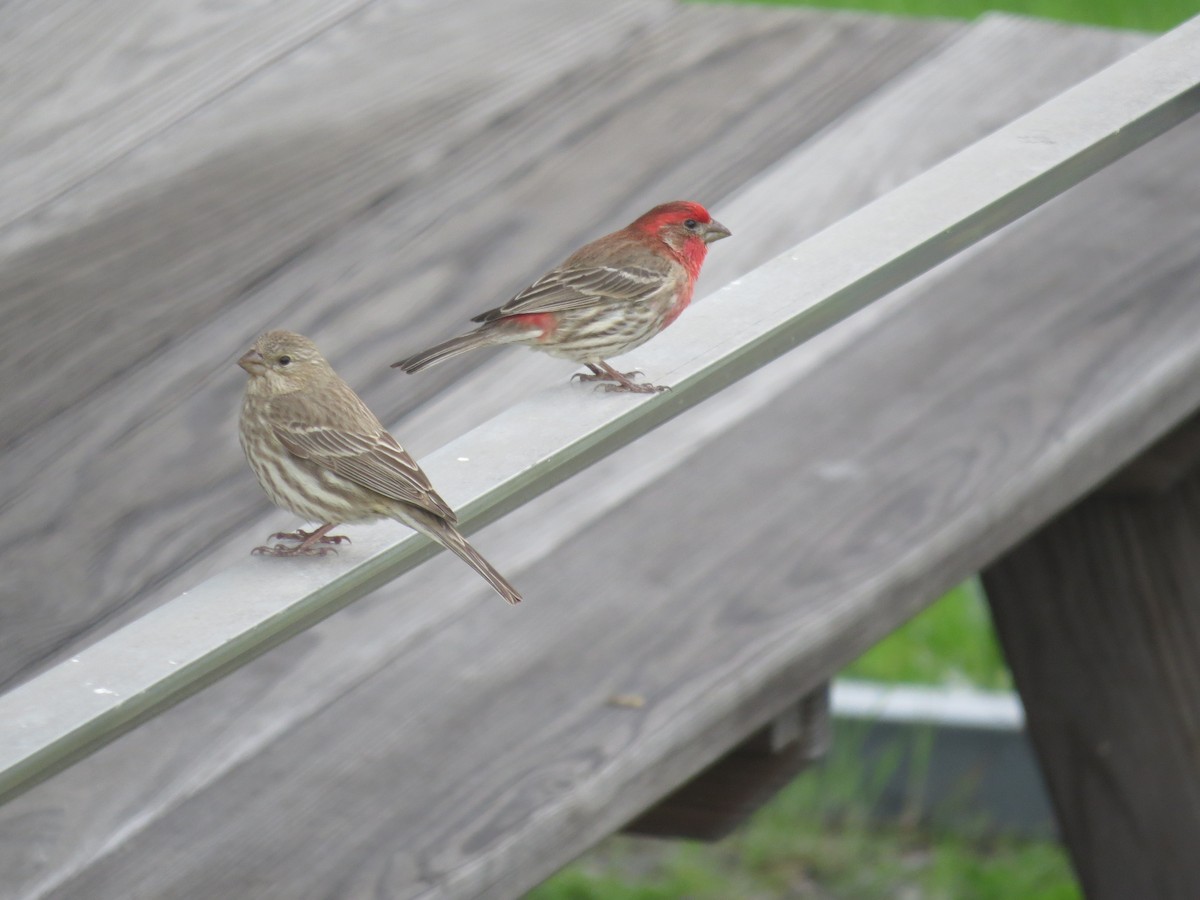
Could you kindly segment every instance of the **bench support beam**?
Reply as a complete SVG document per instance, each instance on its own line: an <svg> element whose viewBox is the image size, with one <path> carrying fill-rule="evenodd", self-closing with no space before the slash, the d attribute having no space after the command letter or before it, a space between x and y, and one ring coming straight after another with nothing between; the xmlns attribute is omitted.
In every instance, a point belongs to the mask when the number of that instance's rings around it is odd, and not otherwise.
<svg viewBox="0 0 1200 900"><path fill-rule="evenodd" d="M724 756L625 826L624 831L641 835L711 841L722 839L767 802L809 764L823 756L831 740L829 684L825 683L793 705Z"/></svg>
<svg viewBox="0 0 1200 900"><path fill-rule="evenodd" d="M1200 420L1192 420L1145 453L1109 483L1050 522L992 566L983 576L995 623L1027 712L1027 721L1065 841L1086 895L1094 900L1140 897L1187 900L1200 895L1200 654L1200 467L1182 473L1178 463L1200 432ZM1170 470L1171 477L1146 477Z"/></svg>

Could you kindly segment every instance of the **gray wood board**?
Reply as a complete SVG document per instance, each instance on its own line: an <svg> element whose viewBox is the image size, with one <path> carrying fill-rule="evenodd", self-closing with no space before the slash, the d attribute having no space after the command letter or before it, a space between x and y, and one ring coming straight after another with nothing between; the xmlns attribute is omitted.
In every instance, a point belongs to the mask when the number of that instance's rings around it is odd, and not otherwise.
<svg viewBox="0 0 1200 900"><path fill-rule="evenodd" d="M608 5L590 18L587 41L576 35L586 14L577 3L536 0L481 5L459 0L444 4L379 4L367 15L351 18L139 147L42 212L0 231L0 304L8 320L0 376L10 388L0 400L7 441L24 440L37 425L86 398L223 309L236 305L298 256L312 256L356 219L394 208L389 197L432 188L440 179L429 170L441 163L444 178L465 161L456 152L472 145L491 123L536 101L547 87L620 51L622 45L664 13L661 4L650 3L638 14L630 2ZM559 39L556 52L544 52L531 31L534 22ZM419 221L391 236L387 254L396 256ZM55 352L64 357L54 372L32 364ZM494 70L456 62L495 56ZM521 163L510 153L507 168Z"/></svg>
<svg viewBox="0 0 1200 900"><path fill-rule="evenodd" d="M4 60L4 89L0 101L0 227L41 208L162 131L371 3L367 0L272 0L250 4L217 2L213 0L177 0L168 4L142 4L119 0L40 0L0 5L0 59Z"/></svg>
<svg viewBox="0 0 1200 900"><path fill-rule="evenodd" d="M1200 134L1193 123L1004 235L947 278L936 278L779 398L521 575L531 603L511 616L486 601L458 607L435 628L410 635L376 674L347 687L339 702L295 724L270 750L241 761L219 784L195 793L57 891L60 897L125 896L135 886L152 896L513 896L689 776L962 577L982 565L1130 458L1200 402L1200 307L1195 302L1194 210L1200 181L1175 166ZM399 629L421 591L387 590ZM637 711L607 704L618 692L646 698ZM232 709L234 676L214 690ZM1173 236L1150 244L1137 238L1148 232Z"/></svg>
<svg viewBox="0 0 1200 900"><path fill-rule="evenodd" d="M397 356L458 327L473 312L495 303L585 240L671 195L718 197L761 171L944 39L956 26L924 26L873 18L646 3L604 5L531 1L523 6L540 27L501 14L471 41L464 37L461 6L445 7L456 28L436 46L435 79L403 78L387 41L389 20L353 21L322 38L334 45L321 53L314 43L159 137L60 201L64 227L2 261L0 303L12 318L0 378L16 388L0 398L5 421L23 424L0 460L0 563L9 575L0 591L0 680L12 681L166 598L164 583L185 573L193 581L253 543L230 543L230 531L261 520L266 508L236 448L233 423L243 379L231 362L260 329L285 325L312 334L386 421L418 407L465 371L452 369L411 380L386 367ZM381 79L398 94L392 106L328 126L354 95L377 96ZM484 79L473 68L483 41L507 66ZM544 59L547 35L561 32L567 47ZM452 38L456 66L441 61ZM304 126L291 134L274 119Z"/></svg>
<svg viewBox="0 0 1200 900"><path fill-rule="evenodd" d="M513 851L512 866L531 879L592 842L750 731L775 704L762 698L672 753L669 771L662 769L659 740L679 738L673 728L711 700L718 716L743 676L713 690L703 674L690 688L677 660L727 626L726 655L752 623L726 594L695 615L658 619L659 604L686 603L692 575L680 574L692 557L758 560L757 536L774 522L780 538L762 549L768 567L798 517L783 501L760 504L761 522L745 532L740 526L753 503L744 493L731 499L739 515L723 525L718 515L680 508L679 495L701 493L694 484L663 490L654 481L667 470L697 471L707 458L757 492L777 493L769 471L732 469L713 437L792 387L796 374L835 365L881 317L869 314L812 344L479 535L481 546L537 592L537 619L521 608L522 626L486 612L493 600L474 587L454 560L436 559L7 807L0 821L5 871L20 872L28 894L67 881L60 894L120 895L127 878L155 867L140 854L170 844L153 890L215 896L227 889L271 896L354 896L373 892L406 897L403 880L416 869L441 882L465 844L445 837L445 853L421 850L393 828L417 806L411 790L447 751L431 731L446 729L460 766L473 746L484 770L464 776L464 787L510 781L514 792L499 799L494 787L461 810L464 818L505 803L518 824L529 800L550 804L558 777L575 807L568 826L553 816L538 840ZM1057 91L1032 61L1052 56L1078 79L1119 53L1128 40L1093 32L1053 33L1059 53L1047 54L1045 26L1001 20L975 29L991 39L948 48L958 68L922 79L915 72L896 94L915 106L893 111L894 122L914 123L941 154L940 128L960 127L963 142L981 134L993 112L979 103L1003 81L1013 115ZM828 180L858 181L840 170L817 180L797 162L807 153L836 159L837 130L846 129L844 153L875 134L879 168L895 164L895 175L872 175L874 190L906 177L911 155L931 152L924 142L908 141L903 154L888 147L873 99L779 165L773 194L767 179L753 190L791 199L805 212L785 220L784 227L817 228L807 198L829 203L831 219L845 212L825 188ZM647 692L660 707L651 726L618 717L602 703L610 693ZM395 667L438 638L444 676L423 698L404 685L433 657L414 657L414 669ZM405 420L437 430L461 419L459 387ZM538 357L514 353L482 365L461 390L477 391ZM833 449L812 459L809 483L862 478L833 457ZM185 857L205 846L230 880L213 887ZM802 609L804 633L825 641L846 624ZM757 240L717 246L747 269L761 260ZM871 624L880 634L936 591L932 585L922 599L883 613ZM234 840L217 834L245 814L256 824ZM587 527L632 493L655 509L632 506ZM472 896L479 870L465 865L460 895ZM771 407L745 444L763 443L762 421L791 413ZM905 300L897 295L869 312L894 316ZM763 591L785 602L770 580L796 577L764 572ZM782 707L805 680L797 677L777 692ZM745 575L735 567L714 580L714 591ZM964 100L963 110L929 104L948 94ZM637 800L605 778L634 780ZM822 666L850 651L843 646L812 662ZM490 409L499 408L506 387L493 384ZM572 730L589 715L599 719L583 728L576 745ZM625 583L613 579L628 564L636 569ZM437 779L427 787L434 799L447 782ZM644 558L649 534L657 545L653 559ZM610 543L619 537L628 556L615 555ZM450 807L459 802L457 788L444 794ZM476 733L475 702L486 716ZM821 509L842 509L838 498Z"/></svg>

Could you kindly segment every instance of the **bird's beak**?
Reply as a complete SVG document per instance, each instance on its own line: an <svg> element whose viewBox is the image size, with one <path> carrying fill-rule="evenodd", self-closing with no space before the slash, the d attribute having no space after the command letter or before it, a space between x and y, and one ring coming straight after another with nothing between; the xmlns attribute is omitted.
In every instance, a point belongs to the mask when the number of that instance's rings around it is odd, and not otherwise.
<svg viewBox="0 0 1200 900"><path fill-rule="evenodd" d="M706 244L714 242L723 238L731 236L731 231L727 228L715 220L712 220L706 227L703 235L703 239Z"/></svg>
<svg viewBox="0 0 1200 900"><path fill-rule="evenodd" d="M243 355L238 361L238 365L251 375L263 374L266 370L265 361L259 351L252 348Z"/></svg>

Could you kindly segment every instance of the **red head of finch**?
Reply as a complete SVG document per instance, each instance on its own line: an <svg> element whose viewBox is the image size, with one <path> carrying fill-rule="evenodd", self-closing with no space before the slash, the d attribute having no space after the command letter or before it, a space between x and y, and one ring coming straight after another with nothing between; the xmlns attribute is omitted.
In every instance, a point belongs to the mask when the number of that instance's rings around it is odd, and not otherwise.
<svg viewBox="0 0 1200 900"><path fill-rule="evenodd" d="M322 523L317 530L272 536L299 543L256 548L255 552L281 556L323 554L346 538L327 534L336 524L393 518L423 533L458 555L481 575L508 603L519 603L521 596L467 541L456 527L456 514L435 491L423 471L356 394L334 371L310 340L292 332L274 331L263 334L237 363L249 374L238 428L241 444L258 481L274 503L309 521Z"/></svg>
<svg viewBox="0 0 1200 900"><path fill-rule="evenodd" d="M480 327L393 364L410 374L476 348L516 342L588 366L592 374L576 377L607 382L605 390L651 392L666 388L633 382L629 374L617 372L605 360L640 346L672 323L689 304L710 243L730 235L730 231L712 218L704 207L694 202L677 201L655 207L624 228L590 242L503 305L474 317Z"/></svg>

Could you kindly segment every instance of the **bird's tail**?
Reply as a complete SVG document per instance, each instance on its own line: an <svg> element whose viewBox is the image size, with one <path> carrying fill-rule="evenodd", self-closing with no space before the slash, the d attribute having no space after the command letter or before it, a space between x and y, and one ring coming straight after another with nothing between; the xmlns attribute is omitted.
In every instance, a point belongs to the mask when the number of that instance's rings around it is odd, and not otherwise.
<svg viewBox="0 0 1200 900"><path fill-rule="evenodd" d="M477 572L510 604L516 604L522 601L522 595L483 557L453 525L438 517L423 510L418 514L397 516L403 523L421 531L457 555Z"/></svg>
<svg viewBox="0 0 1200 900"><path fill-rule="evenodd" d="M400 368L409 373L414 373L464 353L487 346L520 340L525 336L485 326L450 339L421 352L392 364L392 368Z"/></svg>

